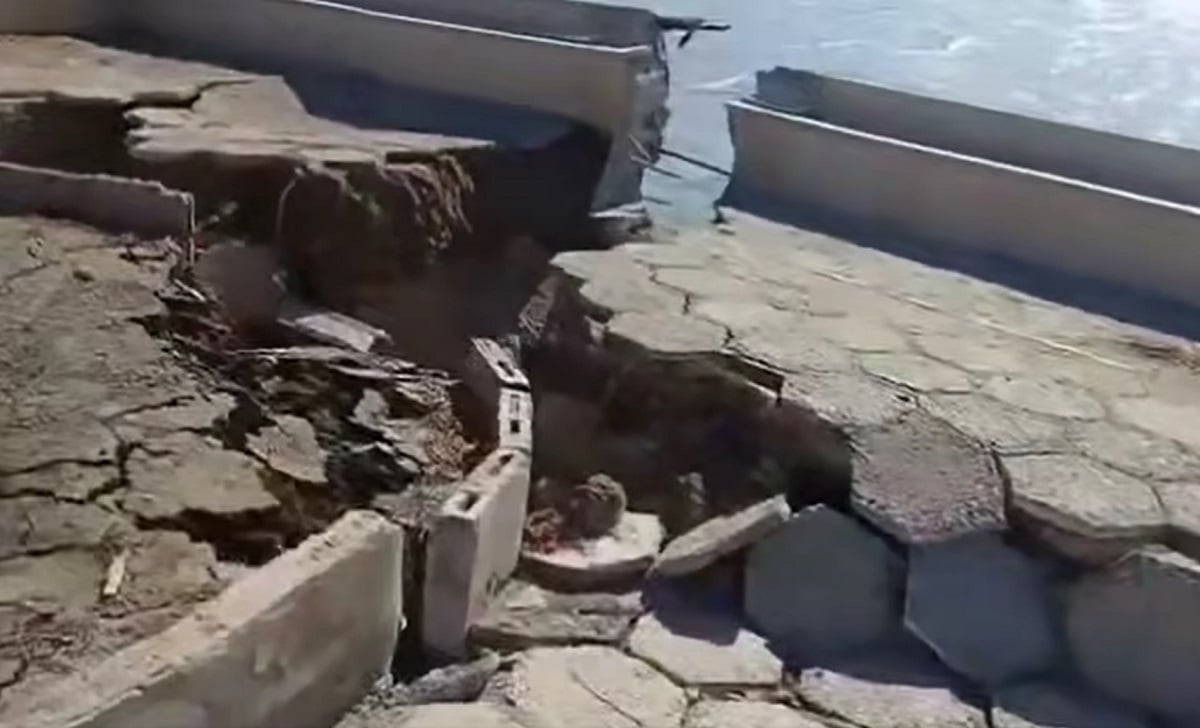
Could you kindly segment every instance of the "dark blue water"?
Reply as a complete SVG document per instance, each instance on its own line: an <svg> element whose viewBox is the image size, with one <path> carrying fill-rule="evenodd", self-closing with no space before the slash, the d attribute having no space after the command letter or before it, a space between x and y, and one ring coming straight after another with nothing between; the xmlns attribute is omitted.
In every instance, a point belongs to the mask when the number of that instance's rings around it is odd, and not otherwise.
<svg viewBox="0 0 1200 728"><path fill-rule="evenodd" d="M683 49L671 51L674 117L668 133L668 146L727 168L731 160L723 103L753 89L753 71L784 65L870 81L1000 109L1200 148L1200 0L619 0L614 4L633 5L669 15L707 16L734 24L730 33L702 33ZM723 187L721 178L668 160L662 167L685 176L678 180L651 172L646 188L658 217L684 223L703 213Z"/></svg>

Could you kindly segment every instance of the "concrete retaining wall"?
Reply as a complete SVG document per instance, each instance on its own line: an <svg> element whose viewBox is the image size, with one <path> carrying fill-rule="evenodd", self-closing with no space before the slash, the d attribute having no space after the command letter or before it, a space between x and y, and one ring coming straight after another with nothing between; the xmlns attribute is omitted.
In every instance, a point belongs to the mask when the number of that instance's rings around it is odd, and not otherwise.
<svg viewBox="0 0 1200 728"><path fill-rule="evenodd" d="M196 4L171 0L128 0L124 7L124 22L210 52L277 63L302 64L362 73L385 82L477 100L521 107L565 117L608 133L614 141L609 164L594 203L600 208L640 199L641 169L630 161L631 134L656 151L656 134L642 128L658 119L645 109L661 110L666 98L666 68L654 45L609 46L451 23L420 16L414 18L383 9L393 6L416 10L420 4L412 0L348 0L345 4L323 0L208 0ZM460 12L428 10L433 17L458 17L464 21L481 15L459 0ZM599 29L591 35L618 37L619 33ZM640 12L630 19L634 27L643 16Z"/></svg>
<svg viewBox="0 0 1200 728"><path fill-rule="evenodd" d="M869 223L884 232L1009 256L1015 259L1147 291L1200 306L1200 210L841 127L736 101L729 106L736 154L733 189L800 205L807 211Z"/></svg>
<svg viewBox="0 0 1200 728"><path fill-rule="evenodd" d="M112 6L110 0L0 0L0 33L42 33L53 34L86 32L99 29L109 17Z"/></svg>
<svg viewBox="0 0 1200 728"><path fill-rule="evenodd" d="M793 69L779 68L759 74L756 100L766 106L874 134L1067 177L1188 205L1200 205L1200 150L1196 150L939 99Z"/></svg>
<svg viewBox="0 0 1200 728"><path fill-rule="evenodd" d="M0 724L33 728L329 728L384 672L393 654L401 612L402 532L374 513L353 512L297 548L242 578L214 600L161 634L138 643L85 672L72 674L39 695L27 696L7 694L8 710L0 716Z"/></svg>

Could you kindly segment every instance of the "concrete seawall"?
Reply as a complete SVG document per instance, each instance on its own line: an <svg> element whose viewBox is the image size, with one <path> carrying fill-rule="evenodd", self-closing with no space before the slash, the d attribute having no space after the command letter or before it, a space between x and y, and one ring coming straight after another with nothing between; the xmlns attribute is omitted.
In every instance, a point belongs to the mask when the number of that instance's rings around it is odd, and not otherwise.
<svg viewBox="0 0 1200 728"><path fill-rule="evenodd" d="M754 102L733 102L729 107L736 158L731 198L758 194L811 213L865 224L878 231L1009 258L1170 298L1187 304L1200 305L1200 212L1194 208L1039 171L971 156L764 107Z"/></svg>
<svg viewBox="0 0 1200 728"><path fill-rule="evenodd" d="M900 91L866 83L785 68L759 73L756 101L765 106L878 135L999 162L1190 205L1200 204L1200 150L1198 150Z"/></svg>

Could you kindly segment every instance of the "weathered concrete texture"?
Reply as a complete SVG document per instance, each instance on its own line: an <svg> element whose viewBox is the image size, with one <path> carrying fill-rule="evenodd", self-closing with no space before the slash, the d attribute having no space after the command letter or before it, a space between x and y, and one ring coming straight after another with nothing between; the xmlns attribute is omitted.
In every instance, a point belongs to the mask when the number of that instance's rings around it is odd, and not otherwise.
<svg viewBox="0 0 1200 728"><path fill-rule="evenodd" d="M326 532L304 542L300 547L237 582L219 597L162 634L134 645L87 672L65 678L41 693L13 697L2 717L16 725L90 728L165 725L198 728L221 726L327 726L368 690L390 661L400 617L402 533L372 513L356 512L346 516Z"/></svg>
<svg viewBox="0 0 1200 728"><path fill-rule="evenodd" d="M637 592L618 593L562 593L552 592L532 584L515 580L509 582L494 599L486 614L472 625L470 635L471 644L502 649L521 649L536 646L557 646L588 643L615 644L624 639L634 620L643 610L641 595Z"/></svg>
<svg viewBox="0 0 1200 728"><path fill-rule="evenodd" d="M1059 653L1049 588L1044 575L1033 561L992 534L983 534L911 549L906 598L905 625L937 653L946 665L980 683L992 685L1007 683L1019 676L1037 673L1051 666Z"/></svg>
<svg viewBox="0 0 1200 728"><path fill-rule="evenodd" d="M1156 493L1149 484L1078 456L1058 455L1032 455L1028 456L1003 456L1001 461L1010 483L1012 509L1019 523L1051 547L1069 557L1088 562L1104 562L1140 544L1153 541L1165 534L1166 518Z"/></svg>
<svg viewBox="0 0 1200 728"><path fill-rule="evenodd" d="M719 559L756 543L787 521L791 513L785 497L779 496L730 515L716 517L679 536L670 542L659 555L652 569L653 574L671 577L683 575L699 571Z"/></svg>
<svg viewBox="0 0 1200 728"><path fill-rule="evenodd" d="M825 728L815 717L806 715L782 705L747 701L703 701L695 705L689 710L684 723L684 728L731 728L735 726L744 726L756 728Z"/></svg>
<svg viewBox="0 0 1200 728"><path fill-rule="evenodd" d="M706 605L692 603L683 594L656 595L652 612L640 619L629 638L629 649L631 653L656 667L681 685L702 688L769 687L777 684L782 678L782 662L768 648L764 639L742 627L736 613L728 613Z"/></svg>
<svg viewBox="0 0 1200 728"><path fill-rule="evenodd" d="M847 517L823 506L804 510L752 549L748 559L745 589L746 616L788 657L819 657L844 652L880 639L896 628L899 614L900 575L897 564L883 541Z"/></svg>
<svg viewBox="0 0 1200 728"><path fill-rule="evenodd" d="M432 527L427 546L423 601L423 641L428 650L447 656L463 656L469 625L484 614L490 599L517 566L530 485L530 457L522 451L496 450L471 473L467 480L444 505Z"/></svg>
<svg viewBox="0 0 1200 728"><path fill-rule="evenodd" d="M992 728L1146 728L1150 725L1145 716L1096 694L1075 687L1044 682L1029 682L1006 687L994 695L991 713Z"/></svg>
<svg viewBox="0 0 1200 728"><path fill-rule="evenodd" d="M638 728L642 726L679 726L682 722L687 705L684 691L644 662L607 647L574 647L570 648L537 648L521 654L502 692L508 702L549 726L587 726L591 728Z"/></svg>
<svg viewBox="0 0 1200 728"><path fill-rule="evenodd" d="M305 419L289 415L275 417L275 422L247 438L247 450L261 461L270 469L301 482L312 484L322 484L326 482L326 466L327 454L318 442L313 426Z"/></svg>
<svg viewBox="0 0 1200 728"><path fill-rule="evenodd" d="M610 323L607 330L608 338L619 344L633 344L652 353L665 355L704 352L716 352L723 348L727 336L724 328L713 323L681 314L663 313L633 313L619 313Z"/></svg>
<svg viewBox="0 0 1200 728"><path fill-rule="evenodd" d="M1004 530L1004 487L989 454L978 445L940 421L921 413L886 426L852 434L855 451L852 505L858 513L886 532L909 544L936 542L977 532Z"/></svg>
<svg viewBox="0 0 1200 728"><path fill-rule="evenodd" d="M823 666L806 669L801 674L797 690L806 703L825 714L872 728L987 728L985 711L957 693L962 686L933 659L919 651L897 649L872 652Z"/></svg>
<svg viewBox="0 0 1200 728"><path fill-rule="evenodd" d="M1088 575L1066 592L1066 621L1070 647L1077 666L1086 677L1107 692L1187 725L1200 721L1200 693L1195 688L1200 682L1200 633L1195 620L1200 611L1200 563L1162 547L1154 546L1139 550L1100 573Z"/></svg>
<svg viewBox="0 0 1200 728"><path fill-rule="evenodd" d="M523 552L522 561L547 583L571 589L585 589L627 582L640 576L652 565L663 539L663 527L656 514L626 512L611 533L594 539L585 539L567 543L548 553Z"/></svg>
<svg viewBox="0 0 1200 728"><path fill-rule="evenodd" d="M185 236L191 233L194 222L194 203L191 195L168 189L157 183L99 175L77 174L4 162L0 162L0 211L10 214L37 214L65 217L116 232L130 232L150 236L163 235Z"/></svg>

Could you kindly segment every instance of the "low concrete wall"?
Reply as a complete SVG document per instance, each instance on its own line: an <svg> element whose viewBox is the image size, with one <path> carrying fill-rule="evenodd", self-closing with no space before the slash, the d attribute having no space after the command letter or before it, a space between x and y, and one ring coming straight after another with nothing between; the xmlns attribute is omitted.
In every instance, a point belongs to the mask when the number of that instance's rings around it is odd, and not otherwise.
<svg viewBox="0 0 1200 728"><path fill-rule="evenodd" d="M412 0L348 0L344 3L321 0L209 0L193 3L170 0L130 0L123 6L125 23L217 54L260 59L268 63L304 64L362 73L385 82L472 99L517 106L566 117L609 133L615 144L594 206L601 208L639 199L641 169L630 161L631 134L656 151L655 135L646 133L647 109L660 110L666 98L666 68L654 45L607 46L451 23L419 16L411 18L385 9L393 5L416 12L420 4ZM455 17L455 13L429 10L431 16ZM480 16L478 11L458 13L463 20ZM468 7L460 0L454 7Z"/></svg>
<svg viewBox="0 0 1200 728"><path fill-rule="evenodd" d="M50 216L61 216L114 232L131 232L149 236L185 236L192 233L194 221L194 202L191 195L168 189L159 183L106 176L74 173L32 167L0 161L0 212L12 214L36 214Z"/></svg>
<svg viewBox="0 0 1200 728"><path fill-rule="evenodd" d="M759 74L756 101L776 109L875 134L1071 178L1189 205L1200 205L1200 150L1192 149L934 98L795 69L778 68Z"/></svg>
<svg viewBox="0 0 1200 728"><path fill-rule="evenodd" d="M734 195L749 192L796 204L809 211L869 223L882 231L992 253L1146 291L1200 306L1200 210L850 129L741 102L729 105L736 158L733 183Z"/></svg>
<svg viewBox="0 0 1200 728"><path fill-rule="evenodd" d="M355 511L293 550L239 580L216 599L161 634L138 643L85 672L71 675L41 694L30 696L6 694L10 708L0 716L0 725L43 728L326 728L362 697L391 661L401 614L401 567L403 540L401 531L376 514Z"/></svg>
<svg viewBox="0 0 1200 728"><path fill-rule="evenodd" d="M110 18L111 0L0 0L0 33L62 34L91 31L99 28Z"/></svg>

